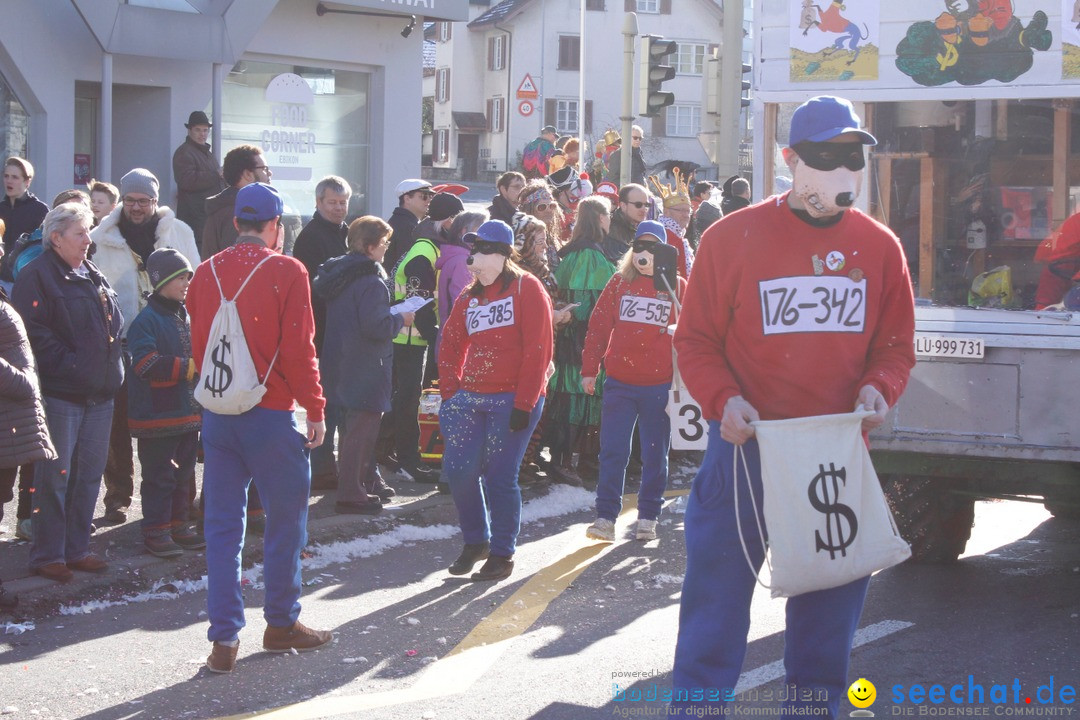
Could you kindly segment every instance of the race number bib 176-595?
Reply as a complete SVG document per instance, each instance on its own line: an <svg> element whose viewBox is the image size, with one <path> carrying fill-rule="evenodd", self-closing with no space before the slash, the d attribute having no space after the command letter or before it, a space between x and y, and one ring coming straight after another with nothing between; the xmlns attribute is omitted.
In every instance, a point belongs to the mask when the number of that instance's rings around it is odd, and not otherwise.
<svg viewBox="0 0 1080 720"><path fill-rule="evenodd" d="M655 298L626 295L620 298L619 320L655 325L661 327L667 327L671 318L672 302Z"/></svg>
<svg viewBox="0 0 1080 720"><path fill-rule="evenodd" d="M866 278L857 281L845 276L794 276L759 282L764 335L790 333L823 332L862 332L865 327L866 301Z"/></svg>
<svg viewBox="0 0 1080 720"><path fill-rule="evenodd" d="M513 295L485 305L466 308L466 318L467 330L470 335L475 333L513 325L515 317Z"/></svg>

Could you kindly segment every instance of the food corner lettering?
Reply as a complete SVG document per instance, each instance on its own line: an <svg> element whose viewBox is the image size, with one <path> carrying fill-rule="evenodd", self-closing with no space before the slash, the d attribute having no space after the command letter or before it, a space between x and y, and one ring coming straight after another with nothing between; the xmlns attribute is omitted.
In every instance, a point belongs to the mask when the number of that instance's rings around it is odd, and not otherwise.
<svg viewBox="0 0 1080 720"><path fill-rule="evenodd" d="M294 155L315 153L316 135L308 129L308 114L306 106L288 103L277 103L272 106L271 121L274 129L264 129L261 134L261 147L264 152L279 154L278 161L283 164L299 164L299 158Z"/></svg>

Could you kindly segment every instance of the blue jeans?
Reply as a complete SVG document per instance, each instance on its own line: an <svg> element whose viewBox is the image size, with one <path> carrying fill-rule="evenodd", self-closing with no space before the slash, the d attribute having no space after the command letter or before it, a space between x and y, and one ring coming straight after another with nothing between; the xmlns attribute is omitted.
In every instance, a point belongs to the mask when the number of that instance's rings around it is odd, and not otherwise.
<svg viewBox="0 0 1080 720"><path fill-rule="evenodd" d="M57 562L76 562L88 556L91 525L107 457L113 409L113 400L91 405L85 405L45 396L44 404L49 431L58 455L57 459L38 462L35 466L32 521L33 533L29 563L34 568Z"/></svg>
<svg viewBox="0 0 1080 720"><path fill-rule="evenodd" d="M514 553L520 524L521 494L517 480L519 468L529 441L542 412L545 397L540 397L524 430L510 431L509 422L515 393L477 393L459 390L451 399L442 403L440 411L440 426L445 442L443 461L443 477L450 485L465 543L474 544L490 540L490 554L510 558Z"/></svg>
<svg viewBox="0 0 1080 720"><path fill-rule="evenodd" d="M722 695L735 689L745 656L755 578L748 567L739 541L732 485L733 445L721 439L719 423L711 420L707 452L690 492L685 519L687 563L682 595L673 677L673 687L712 689ZM800 702L790 701L784 706L826 708L833 719L849 683L847 677L851 645L859 621L869 581L868 576L836 588L803 594L787 599L784 661L787 685L798 687L795 698L808 691L815 700ZM739 467L739 513L745 543L757 571L763 562L763 553L741 463ZM743 446L759 513L763 499L758 445L753 439ZM722 705L722 701L673 702L670 714L682 717L684 708Z"/></svg>
<svg viewBox="0 0 1080 720"><path fill-rule="evenodd" d="M668 474L668 453L670 445L670 421L666 411L670 383L645 386L627 384L608 376L603 387L602 418L600 429L600 465L596 504L597 517L614 521L621 510L626 471L630 455L635 423L640 427L642 472L638 500L638 518L655 521L659 516Z"/></svg>
<svg viewBox="0 0 1080 720"><path fill-rule="evenodd" d="M256 407L240 415L221 415L203 411L204 475L204 535L207 545L209 639L216 642L235 639L245 623L241 581L241 556L246 526L247 487L254 481L266 512L263 571L265 588L264 617L269 626L288 627L296 621L300 612L301 576L300 553L306 541L310 472L305 436L298 431L293 413Z"/></svg>

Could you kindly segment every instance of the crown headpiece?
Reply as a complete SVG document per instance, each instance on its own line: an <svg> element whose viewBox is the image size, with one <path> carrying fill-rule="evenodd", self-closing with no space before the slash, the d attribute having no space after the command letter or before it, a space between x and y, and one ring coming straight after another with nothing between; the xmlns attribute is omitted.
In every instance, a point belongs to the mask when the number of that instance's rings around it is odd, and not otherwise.
<svg viewBox="0 0 1080 720"><path fill-rule="evenodd" d="M661 183L656 175L651 175L648 179L656 189L662 200L665 208L691 203L688 185L689 178L683 174L677 166L670 171L675 181L674 187Z"/></svg>

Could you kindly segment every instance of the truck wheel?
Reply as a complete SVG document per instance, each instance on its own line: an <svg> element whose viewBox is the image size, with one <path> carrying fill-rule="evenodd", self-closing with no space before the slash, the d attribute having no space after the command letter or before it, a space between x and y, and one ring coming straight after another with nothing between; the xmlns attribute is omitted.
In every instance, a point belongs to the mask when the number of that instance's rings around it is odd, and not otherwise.
<svg viewBox="0 0 1080 720"><path fill-rule="evenodd" d="M902 537L911 545L913 562L934 563L954 563L964 549L970 536L974 520L974 500L949 493L944 488L948 480L924 476L885 475L881 477L882 486L891 507Z"/></svg>

